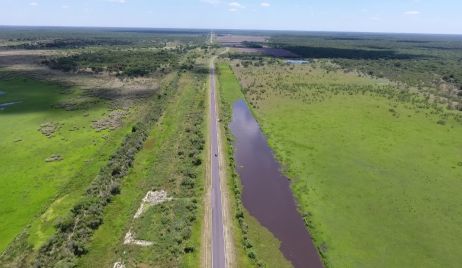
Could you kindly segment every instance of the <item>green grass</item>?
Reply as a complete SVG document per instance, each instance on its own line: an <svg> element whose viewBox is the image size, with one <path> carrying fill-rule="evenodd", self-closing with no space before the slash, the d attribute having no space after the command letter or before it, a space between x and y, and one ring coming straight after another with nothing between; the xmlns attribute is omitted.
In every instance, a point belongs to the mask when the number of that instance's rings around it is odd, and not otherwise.
<svg viewBox="0 0 462 268"><path fill-rule="evenodd" d="M239 208L244 210L244 224L249 227L245 231L241 228L239 222L236 217L233 217L233 224L232 228L234 241L237 251L237 267L251 267L259 264L269 267L291 267L290 263L283 256L279 249L280 243L276 238L253 217L247 212L239 200L230 200L232 215L236 215ZM232 106L234 102L240 99L244 99L239 82L234 75L228 64L220 64L218 67L219 80L219 94L221 101L221 118L224 123L225 134L228 141L225 145L225 151L227 155L227 162L233 162L232 135L227 127L230 122L232 114ZM227 175L228 188L232 193L235 187L242 188L239 180L233 167L228 165ZM253 249L248 252L252 251L257 255L257 260L252 260L244 249L244 239L245 235L251 241ZM230 198L238 198L233 193Z"/></svg>
<svg viewBox="0 0 462 268"><path fill-rule="evenodd" d="M180 184L183 177L179 175L178 171L187 166L177 152L187 149L187 140L191 135L183 129L190 126L194 114L202 116L205 111L203 104L204 97L203 84L203 77L198 80L187 74L182 74L178 86L179 91L169 104L162 119L152 131L142 150L137 155L134 166L121 187L122 191L106 209L104 219L104 224L96 231L89 249L89 253L79 260L79 267L111 266L117 261L123 261L127 266L172 267L198 267L200 262L200 256L203 209L199 200L203 193L203 179L205 170L202 165L197 167L197 183L192 194L182 188ZM174 198L174 200L149 208L138 220L132 220L134 215L147 191L152 189L157 190L166 190L169 196ZM125 234L131 227L136 234L136 239L144 239L154 241L154 245L150 247L126 246L122 244ZM198 208L195 213L195 220L189 228L183 225L188 214L188 207L193 199L197 199ZM183 226L182 231L190 228L190 238L180 244L175 241L180 232L170 232L166 230L175 226ZM181 245L186 245L194 248L192 253L184 254L175 250Z"/></svg>
<svg viewBox="0 0 462 268"><path fill-rule="evenodd" d="M242 81L257 76L254 86L244 82L248 98L254 101L254 111L272 147L293 181L292 187L306 221L327 265L333 267L458 267L462 261L461 250L462 196L458 193L462 183L461 122L432 108L417 108L415 104L375 93L356 93L353 89L376 81L365 79L353 79L351 74L324 71L302 66L287 74L283 67L267 66L263 68L242 69L237 71ZM330 89L343 85L344 89L335 93ZM265 93L258 86L266 82ZM437 124L443 117L446 124ZM278 82L271 77L283 77Z"/></svg>
<svg viewBox="0 0 462 268"><path fill-rule="evenodd" d="M84 101L78 88L68 88L45 82L34 80L14 78L0 81L0 90L7 93L0 97L0 103L15 101L22 101L0 112L0 140L2 171L0 175L0 182L2 186L0 190L0 212L2 216L0 220L0 251L4 250L7 246L27 225L31 224L29 242L37 249L53 232L55 219L67 211L79 197L87 183L92 180L99 169L107 160L108 156L114 151L128 129L127 125L111 133L107 131L97 132L91 127L93 120L100 119L107 110L105 103L97 101L89 110L68 111L52 107L60 102L78 99ZM41 124L48 122L59 123L61 127L52 138L47 138L38 130ZM60 154L65 160L46 164L45 159L54 154ZM45 212L43 216L37 217Z"/></svg>

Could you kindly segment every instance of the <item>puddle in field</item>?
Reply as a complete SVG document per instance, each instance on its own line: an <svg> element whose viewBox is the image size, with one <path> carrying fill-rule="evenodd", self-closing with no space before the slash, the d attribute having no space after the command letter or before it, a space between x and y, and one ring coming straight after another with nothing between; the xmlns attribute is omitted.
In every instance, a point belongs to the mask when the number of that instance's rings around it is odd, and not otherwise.
<svg viewBox="0 0 462 268"><path fill-rule="evenodd" d="M0 104L0 111L3 110L4 110L8 107L22 102L11 102L9 103L4 103Z"/></svg>
<svg viewBox="0 0 462 268"><path fill-rule="evenodd" d="M2 96L6 94L5 92L1 91L0 92L0 96Z"/></svg>
<svg viewBox="0 0 462 268"><path fill-rule="evenodd" d="M312 242L303 220L297 209L290 187L288 178L281 174L280 167L267 143L266 139L245 103L241 100L234 103L232 121L230 126L235 139L234 145L236 166L243 186L242 199L244 205L248 212L253 216L277 238L281 241L280 249L284 256L296 267L310 267L314 268L323 267L317 251Z"/></svg>
<svg viewBox="0 0 462 268"><path fill-rule="evenodd" d="M297 65L306 64L310 62L306 60L305 60L286 60L287 65L288 64L292 64Z"/></svg>

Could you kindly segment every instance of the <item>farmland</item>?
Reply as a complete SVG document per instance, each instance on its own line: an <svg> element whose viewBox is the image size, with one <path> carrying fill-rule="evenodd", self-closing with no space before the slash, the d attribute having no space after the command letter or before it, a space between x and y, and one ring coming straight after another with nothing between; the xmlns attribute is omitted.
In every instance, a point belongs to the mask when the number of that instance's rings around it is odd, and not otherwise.
<svg viewBox="0 0 462 268"><path fill-rule="evenodd" d="M266 60L253 62L246 67L237 60L231 63L249 103L278 158L284 166L285 171L292 180L292 188L301 212L326 265L330 267L394 267L398 266L451 267L460 262L458 241L462 234L458 227L461 220L457 190L462 173L459 135L462 130L461 115L427 99L421 94L401 88L386 80L361 77L352 72L332 71L330 63L322 60L296 66Z"/></svg>

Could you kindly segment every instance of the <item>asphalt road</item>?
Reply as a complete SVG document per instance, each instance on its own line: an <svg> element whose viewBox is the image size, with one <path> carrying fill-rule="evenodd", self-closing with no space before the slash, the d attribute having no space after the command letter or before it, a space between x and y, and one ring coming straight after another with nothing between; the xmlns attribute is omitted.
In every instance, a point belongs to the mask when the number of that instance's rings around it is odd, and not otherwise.
<svg viewBox="0 0 462 268"><path fill-rule="evenodd" d="M212 192L211 196L212 214L212 268L225 268L226 266L223 216L222 199L219 156L218 131L218 118L216 100L216 92L215 73L214 60L212 60L210 67L210 116L210 130L211 154L211 168Z"/></svg>

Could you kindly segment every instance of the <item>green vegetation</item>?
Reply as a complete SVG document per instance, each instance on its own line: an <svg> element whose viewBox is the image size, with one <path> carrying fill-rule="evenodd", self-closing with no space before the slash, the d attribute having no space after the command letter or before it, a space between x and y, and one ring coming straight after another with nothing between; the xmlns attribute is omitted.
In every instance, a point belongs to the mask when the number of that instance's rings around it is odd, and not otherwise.
<svg viewBox="0 0 462 268"><path fill-rule="evenodd" d="M88 253L87 245L94 232L103 222L103 215L105 206L111 202L114 195L119 194L121 181L127 174L132 165L136 154L142 147L150 130L160 117L162 113L169 96L172 91L167 89L163 94L155 97L145 114L126 136L119 149L112 155L110 160L107 165L103 167L82 198L72 209L70 215L66 215L56 223L57 233L45 244L41 248L35 265L40 267L49 266L75 266L76 258Z"/></svg>
<svg viewBox="0 0 462 268"><path fill-rule="evenodd" d="M275 36L270 39L273 47L285 48L305 58L324 59L330 59L346 70L355 70L369 76L385 78L402 83L406 86L418 87L421 91L425 90L459 103L455 105L449 102L451 108L462 109L462 105L458 96L462 95L462 49L460 36L430 35L354 34L312 34L288 36Z"/></svg>
<svg viewBox="0 0 462 268"><path fill-rule="evenodd" d="M204 137L205 126L207 65L210 55L216 55L218 45L206 46L208 32L183 30L51 28L1 27L0 32L0 147L1 151L0 196L0 267L112 267L116 261L130 267L197 267L202 265L204 204L206 144ZM231 60L220 64L217 71L229 192L231 196L232 229L238 267L291 267L279 250L280 242L245 210L241 201L241 184L234 167L232 136L229 127L233 102L244 98L254 113L288 176L293 179L292 188L305 222L326 265L333 267L456 267L461 263L462 215L458 190L462 185L462 140L462 49L460 37L370 34L288 34L267 32L271 37L268 42L243 41L243 47L258 48L269 46L286 49L308 59L307 64L291 64L279 59L236 51L227 55ZM169 198L146 209L138 218L133 218L147 191L165 191ZM137 240L152 242L151 247L124 243L128 232Z"/></svg>
<svg viewBox="0 0 462 268"><path fill-rule="evenodd" d="M89 254L80 260L79 267L92 267L96 265L112 266L117 260L128 265L146 265L150 267L162 266L167 267L198 267L200 262L201 225L203 216L202 199L205 171L202 161L204 154L204 143L203 122L205 110L205 96L204 85L205 75L194 77L189 73L183 73L179 79L177 87L181 89L169 105L159 125L151 131L150 135L143 149L137 157L133 169L122 186L123 191L109 205L104 217L105 224L97 231L89 248ZM132 220L143 196L150 190L164 190L174 199L150 208L138 219ZM142 247L122 244L124 237L128 230L132 230L136 235L136 239L156 242L153 247Z"/></svg>
<svg viewBox="0 0 462 268"><path fill-rule="evenodd" d="M44 242L52 230L48 224L69 208L69 203L76 200L83 190L82 186L91 181L99 168L116 149L117 145L130 127L124 123L118 130L97 132L92 127L92 121L100 120L107 111L107 104L103 101L89 97L82 97L79 89L66 87L42 81L17 78L0 80L0 89L6 94L0 97L0 103L20 102L0 111L1 137L0 143L3 153L0 157L2 168L0 179L2 186L0 196L1 209L0 232L1 237L0 248L1 252L30 221L36 215L45 211L49 205L55 201L53 209L48 211L42 223L34 222L30 240L34 247ZM63 109L54 108L57 104L77 99L86 102L94 103L90 109L67 111ZM62 161L46 162L50 157L57 154L61 157ZM126 122L132 121L136 110L134 109ZM54 126L49 129L44 128L47 124Z"/></svg>
<svg viewBox="0 0 462 268"><path fill-rule="evenodd" d="M117 29L103 28L87 28L35 27L3 26L0 30L0 47L6 47L10 49L26 49L30 50L49 49L58 49L62 50L92 47L118 47L131 48L136 47L163 48L167 46L179 46L183 47L203 45L207 39L208 31L192 30L186 31L173 29L168 30L121 28Z"/></svg>
<svg viewBox="0 0 462 268"><path fill-rule="evenodd" d="M169 50L135 49L128 50L116 49L118 50L100 49L100 50L85 52L74 55L54 58L43 62L52 68L68 72L76 72L89 70L94 73L100 73L105 72L114 73L118 76L126 76L131 77L144 76L159 71L163 73L168 73L178 65L178 56L182 51Z"/></svg>
<svg viewBox="0 0 462 268"><path fill-rule="evenodd" d="M459 255L462 233L459 229L462 212L458 204L462 201L458 192L462 175L460 147L462 143L459 137L462 132L462 118L459 112L449 111L424 94L419 94L383 81L359 77L354 74L324 69L325 64L313 63L309 65L291 66L276 64L246 67L233 63L246 95L271 145L293 183L292 187L306 223L325 262L328 267L457 267L461 260Z"/></svg>
<svg viewBox="0 0 462 268"><path fill-rule="evenodd" d="M0 180L5 186L1 194L1 208L0 233L3 237L0 243L0 262L2 267L74 267L80 263L98 261L86 256L91 248L96 248L92 237L99 228L109 223L105 220L125 215L106 207L116 204L118 195L126 193L123 186L127 185L126 213L139 204L140 189L130 188L131 177L125 182L135 163L135 157L142 148L147 138L157 127L157 123L167 105L172 113L180 103L172 103L171 99L177 95L177 89L181 87L182 101L185 111L179 115L175 135L181 133L182 140L169 135L168 140L179 142L169 146L178 146L178 151L169 150L170 155L163 155L163 162L173 167L158 166L152 173L161 174L169 195L176 198L163 209L162 225L168 218L175 228L163 234L165 241L164 246L140 255L133 255L129 261L156 263L170 262L173 266L188 265L194 268L199 263L201 222L197 220L202 214L202 157L203 141L202 126L204 103L203 86L205 74L195 61L204 56L201 50L196 48L200 35L189 37L181 34L137 33L80 32L60 31L39 30L33 33L20 30L9 32L7 28L0 31L0 46L12 46L0 71L0 104L18 102L13 105L1 107L0 121L2 125L0 146L11 153L0 156L4 164ZM150 233L148 221L144 218L132 226L140 236ZM52 71L41 65L44 55L52 55L44 62L58 69L74 72L68 73ZM43 48L61 50L43 53L39 50L26 52L11 50L15 48L27 48L33 50ZM109 224L119 223L125 229L132 221L116 221ZM32 47L21 47L20 42L28 42ZM115 238L116 246L122 247L120 239ZM153 215L150 209L145 215ZM159 249L157 256L151 253ZM62 40L66 40L63 46L59 45ZM61 66L72 66L69 70ZM108 261L114 263L118 258Z"/></svg>
<svg viewBox="0 0 462 268"><path fill-rule="evenodd" d="M220 114L224 129L226 139L225 150L227 158L227 163L228 187L233 195L233 199L231 203L232 212L234 216L233 221L233 232L235 244L240 246L237 248L238 254L237 267L247 267L252 266L263 267L267 266L274 267L290 267L290 263L287 261L279 250L280 242L266 229L259 224L257 220L250 215L243 206L241 199L241 185L235 169L234 157L232 144L233 140L231 132L228 126L230 124L232 115L232 106L234 102L240 99L244 99L244 96L240 90L240 85L233 73L228 64L223 63L218 66L218 71L219 77L218 81L219 85L219 93L221 104L221 109Z"/></svg>

